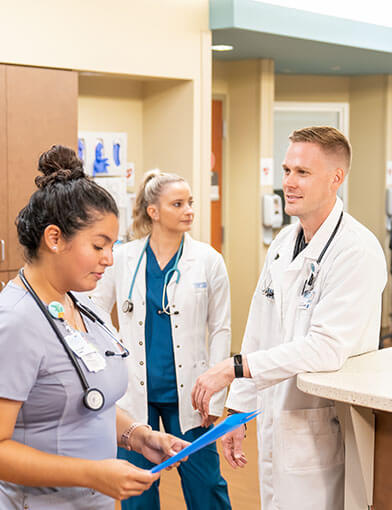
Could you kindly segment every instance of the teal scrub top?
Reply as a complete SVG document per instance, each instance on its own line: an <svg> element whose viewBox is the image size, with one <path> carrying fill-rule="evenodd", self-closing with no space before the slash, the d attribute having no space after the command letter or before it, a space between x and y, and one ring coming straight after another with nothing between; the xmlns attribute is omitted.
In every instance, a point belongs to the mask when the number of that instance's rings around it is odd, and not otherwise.
<svg viewBox="0 0 392 510"><path fill-rule="evenodd" d="M162 310L162 297L165 275L174 266L178 251L168 263L162 271L148 242L146 252L146 314L145 327L147 382L148 401L158 403L174 403L178 402L177 388L174 357L171 324L170 316L165 313L157 313ZM171 272L168 283L171 279L175 273ZM167 304L167 297L165 293L165 304Z"/></svg>

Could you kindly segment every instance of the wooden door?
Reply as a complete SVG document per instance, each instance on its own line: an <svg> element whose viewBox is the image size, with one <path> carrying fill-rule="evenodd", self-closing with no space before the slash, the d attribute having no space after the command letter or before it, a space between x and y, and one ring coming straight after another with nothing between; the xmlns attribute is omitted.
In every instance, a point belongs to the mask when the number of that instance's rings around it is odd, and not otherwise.
<svg viewBox="0 0 392 510"><path fill-rule="evenodd" d="M35 189L34 178L37 174L37 163L40 154L55 144L60 144L77 148L77 115L78 93L78 77L77 72L17 66L4 66L6 70L7 132L8 203L8 254L9 258L8 269L18 269L23 263L22 253L18 243L16 229L14 223L16 217L21 208L25 206L30 196Z"/></svg>
<svg viewBox="0 0 392 510"><path fill-rule="evenodd" d="M212 188L215 192L215 197L211 199L211 244L217 251L222 252L222 192L223 188L222 183L222 153L223 123L223 105L221 100L212 100L212 151L211 160L212 182Z"/></svg>
<svg viewBox="0 0 392 510"><path fill-rule="evenodd" d="M8 269L8 258L7 254L8 250L8 197L7 174L7 150L6 141L7 137L6 106L6 77L5 66L0 66L0 271Z"/></svg>

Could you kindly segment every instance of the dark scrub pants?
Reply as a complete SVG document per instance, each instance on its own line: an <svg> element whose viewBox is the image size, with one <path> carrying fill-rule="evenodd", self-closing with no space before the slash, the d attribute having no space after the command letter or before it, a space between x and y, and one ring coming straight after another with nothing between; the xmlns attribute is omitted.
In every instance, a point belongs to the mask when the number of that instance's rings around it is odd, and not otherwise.
<svg viewBox="0 0 392 510"><path fill-rule="evenodd" d="M180 475L183 492L188 510L226 510L231 509L226 480L221 476L219 458L215 443L214 443L191 455L186 462L181 463L178 469ZM178 404L157 404L149 403L149 423L154 430L159 430L159 417L161 417L165 431L187 441L192 442L208 430L201 427L189 430L185 434L181 433L178 416ZM139 496L132 497L122 502L122 510L160 510L159 485L159 480L152 485L150 489ZM150 470L154 465L138 453L119 448L117 457L126 460L139 467Z"/></svg>

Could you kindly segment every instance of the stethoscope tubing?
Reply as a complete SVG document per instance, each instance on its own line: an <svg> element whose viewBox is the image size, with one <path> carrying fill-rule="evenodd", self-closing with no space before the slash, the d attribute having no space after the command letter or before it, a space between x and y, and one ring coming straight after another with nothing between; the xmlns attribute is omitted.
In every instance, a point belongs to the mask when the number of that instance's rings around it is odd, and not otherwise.
<svg viewBox="0 0 392 510"><path fill-rule="evenodd" d="M333 231L324 247L319 256L316 263L319 266L325 254L331 243L336 235L343 218L343 210L340 215L339 219ZM315 274L312 270L312 272L309 278L305 280L301 295L304 295L306 287L309 286L312 290L314 283L315 278Z"/></svg>
<svg viewBox="0 0 392 510"><path fill-rule="evenodd" d="M24 274L23 268L21 268L19 272L19 276L21 280L48 321L53 330L64 348L78 375L84 390L87 391L91 388L74 354L68 345L64 338L44 304L29 283Z"/></svg>
<svg viewBox="0 0 392 510"><path fill-rule="evenodd" d="M164 285L162 295L162 310L158 313L164 313L168 315L172 315L169 304L165 306L165 297L169 279L172 273L177 274L175 283L178 284L181 276L180 270L178 268L178 261L182 254L184 242L184 237L183 235L177 254L175 261L174 267L167 272L164 279ZM146 241L141 252L133 275L129 292L128 297L124 304L122 309L124 313L131 312L133 311L133 306L132 299L133 291L139 269L144 255L145 255L150 238L150 236L148 236ZM177 310L174 314L178 314Z"/></svg>

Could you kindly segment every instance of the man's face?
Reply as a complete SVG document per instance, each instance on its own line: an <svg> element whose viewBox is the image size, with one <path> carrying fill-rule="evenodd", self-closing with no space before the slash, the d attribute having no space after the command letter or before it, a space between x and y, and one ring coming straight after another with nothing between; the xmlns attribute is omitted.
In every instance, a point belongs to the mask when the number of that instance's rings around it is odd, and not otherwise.
<svg viewBox="0 0 392 510"><path fill-rule="evenodd" d="M337 191L344 178L343 169L338 167L338 159L333 155L326 154L316 143L302 142L292 142L289 146L283 164L284 175L283 180L283 188L285 199L285 213L291 216L297 216L301 221L311 217L316 221L320 218L322 222L334 205Z"/></svg>

